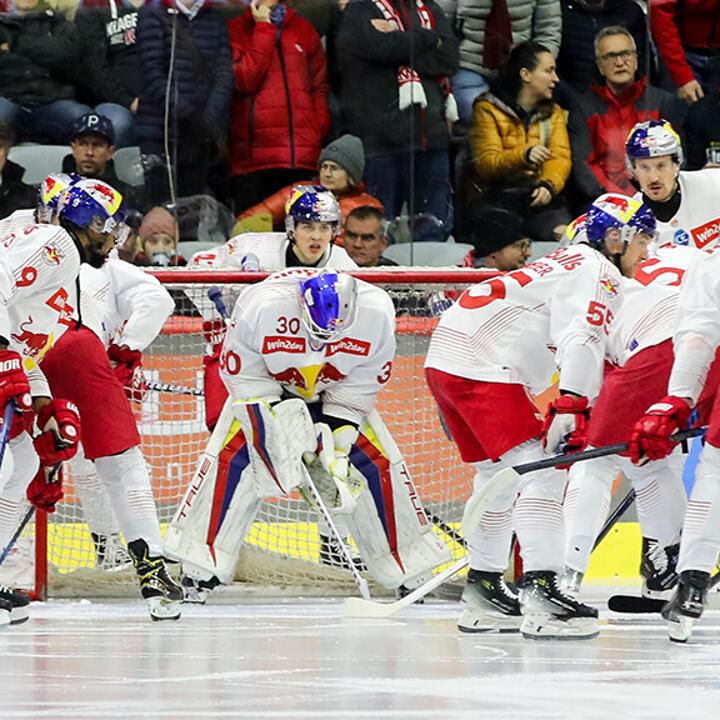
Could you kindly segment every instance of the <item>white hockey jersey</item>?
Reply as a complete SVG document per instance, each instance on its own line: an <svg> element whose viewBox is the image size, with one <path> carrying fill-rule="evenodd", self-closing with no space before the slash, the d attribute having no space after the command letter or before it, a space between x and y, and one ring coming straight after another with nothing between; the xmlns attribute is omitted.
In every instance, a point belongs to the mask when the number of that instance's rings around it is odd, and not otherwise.
<svg viewBox="0 0 720 720"><path fill-rule="evenodd" d="M552 386L554 373L560 368L560 388L592 398L600 387L608 329L621 304L622 292L621 273L611 262L591 247L582 244L560 248L518 270L473 286L464 292L458 301L443 313L431 339L425 366L466 378L490 382L524 384L534 395Z"/></svg>
<svg viewBox="0 0 720 720"><path fill-rule="evenodd" d="M696 171L680 171L678 181L681 193L681 201L677 213L667 222L657 222L658 238L658 245L670 244L710 249L720 243L720 173L717 169L709 168ZM636 193L635 200L642 200L642 193Z"/></svg>
<svg viewBox="0 0 720 720"><path fill-rule="evenodd" d="M23 227L19 225L14 231L0 238L0 335L8 339L10 347L24 357L24 367L29 379L33 395L50 395L48 385L37 364L68 327L77 319L77 280L80 264L80 256L70 235L58 225L34 225Z"/></svg>
<svg viewBox="0 0 720 720"><path fill-rule="evenodd" d="M110 258L99 270L83 263L80 272L81 298L81 311L83 324L93 330L107 348L111 341L118 345L126 345L132 350L144 350L160 332L165 321L172 312L175 304L171 296L158 280L138 267L117 258Z"/></svg>
<svg viewBox="0 0 720 720"><path fill-rule="evenodd" d="M690 265L686 273L679 300L678 311L678 324L673 338L675 353L675 361L669 382L668 393L681 397L688 397L696 401L701 393L708 371L720 342L720 251L711 254L701 253Z"/></svg>
<svg viewBox="0 0 720 720"><path fill-rule="evenodd" d="M290 242L286 233L269 232L265 233L244 233L233 237L224 244L212 249L195 253L190 260L189 266L200 267L243 269L258 269L272 272L286 267L286 252ZM330 245L316 267L330 267L337 270L357 269L357 265L349 256L344 249L335 245ZM248 268L246 262L247 256L254 256L259 267Z"/></svg>
<svg viewBox="0 0 720 720"><path fill-rule="evenodd" d="M358 280L358 318L344 338L320 347L313 343L301 319L298 288L298 280L313 273L310 269L292 268L275 274L258 284L246 287L237 300L228 329L220 360L221 376L234 400L262 397L269 400L278 399L286 391L310 401L321 398L324 413L357 423L372 410L377 393L390 379L395 349L395 311L389 295L382 289Z"/></svg>
<svg viewBox="0 0 720 720"><path fill-rule="evenodd" d="M684 274L693 259L702 252L696 248L669 245L658 249L656 256L642 263L633 279L623 278L623 303L611 326L607 347L607 359L618 367L624 366L631 357L644 349L663 342L672 337L677 324L677 306Z"/></svg>

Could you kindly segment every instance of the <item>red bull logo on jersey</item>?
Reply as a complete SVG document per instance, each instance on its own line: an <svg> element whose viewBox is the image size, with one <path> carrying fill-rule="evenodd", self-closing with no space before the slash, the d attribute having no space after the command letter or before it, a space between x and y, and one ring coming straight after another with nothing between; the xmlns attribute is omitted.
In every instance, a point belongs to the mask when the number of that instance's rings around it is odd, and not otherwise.
<svg viewBox="0 0 720 720"><path fill-rule="evenodd" d="M333 382L338 382L344 379L346 375L338 370L335 366L330 363L325 363L319 371L316 382L318 384L323 383L327 384Z"/></svg>
<svg viewBox="0 0 720 720"><path fill-rule="evenodd" d="M720 237L720 218L717 218L705 224L691 230L696 246L702 248L711 243L717 241Z"/></svg>
<svg viewBox="0 0 720 720"><path fill-rule="evenodd" d="M619 283L615 280L609 277L601 278L600 283L601 287L611 296L616 296L619 291Z"/></svg>
<svg viewBox="0 0 720 720"><path fill-rule="evenodd" d="M302 354L306 352L306 342L305 338L301 338L288 336L265 336L263 344L262 354L270 354L278 352L285 352Z"/></svg>
<svg viewBox="0 0 720 720"><path fill-rule="evenodd" d="M49 335L41 333L34 333L27 329L27 326L31 325L33 321L32 315L27 320L20 324L20 333L11 335L12 339L17 343L25 346L29 351L29 355L34 356L39 354L45 347L48 343Z"/></svg>
<svg viewBox="0 0 720 720"><path fill-rule="evenodd" d="M336 342L330 343L326 346L326 356L330 357L335 354L341 352L353 355L362 356L368 356L370 348L370 343L352 338L344 338Z"/></svg>
<svg viewBox="0 0 720 720"><path fill-rule="evenodd" d="M282 384L294 387L300 390L309 390L305 376L297 369L299 368L291 367L277 373L269 373L273 378Z"/></svg>
<svg viewBox="0 0 720 720"><path fill-rule="evenodd" d="M65 254L54 244L44 245L45 254L43 258L46 263L51 266L59 266Z"/></svg>

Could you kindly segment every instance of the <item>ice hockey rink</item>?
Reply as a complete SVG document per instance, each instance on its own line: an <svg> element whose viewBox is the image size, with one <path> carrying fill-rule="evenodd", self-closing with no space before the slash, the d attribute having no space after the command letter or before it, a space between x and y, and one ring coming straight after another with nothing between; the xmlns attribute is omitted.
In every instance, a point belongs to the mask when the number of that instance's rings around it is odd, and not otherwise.
<svg viewBox="0 0 720 720"><path fill-rule="evenodd" d="M455 627L459 604L435 600L408 608L389 620L343 620L340 599L284 602L276 600L220 600L206 606L186 606L180 621L152 623L141 602L57 601L33 604L31 621L0 631L0 718L313 718L458 720L462 718L543 719L645 718L649 720L716 717L720 703L720 610L707 611L687 645L671 644L659 616L633 616L601 611L601 637L588 641L529 641L516 635L460 634ZM607 591L597 589L582 597L603 607Z"/></svg>

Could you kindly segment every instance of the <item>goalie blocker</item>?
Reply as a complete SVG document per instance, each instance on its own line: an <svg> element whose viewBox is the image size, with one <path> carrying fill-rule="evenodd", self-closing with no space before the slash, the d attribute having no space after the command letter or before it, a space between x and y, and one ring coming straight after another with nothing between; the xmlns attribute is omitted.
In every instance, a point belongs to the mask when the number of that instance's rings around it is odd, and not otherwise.
<svg viewBox="0 0 720 720"><path fill-rule="evenodd" d="M332 516L343 518L371 575L386 588L415 587L431 578L434 567L452 560L444 543L433 534L399 449L375 410L364 419L356 439L349 446L346 477L337 476L337 466L343 467L344 451L332 449L331 433L326 425L313 425L306 403L299 399L286 400L271 406L265 399L235 402L227 401L199 465L165 536L165 555L183 562L183 571L197 580L210 580L213 576L225 584L232 580L240 549L264 497L283 495L299 487L303 484L302 457L308 461L308 469Z"/></svg>

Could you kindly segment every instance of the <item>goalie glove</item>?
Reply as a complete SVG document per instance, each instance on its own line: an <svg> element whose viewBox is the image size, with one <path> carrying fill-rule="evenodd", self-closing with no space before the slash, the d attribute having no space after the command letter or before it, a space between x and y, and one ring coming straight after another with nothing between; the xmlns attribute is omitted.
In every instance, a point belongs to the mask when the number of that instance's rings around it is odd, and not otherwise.
<svg viewBox="0 0 720 720"><path fill-rule="evenodd" d="M114 372L129 399L140 403L148 393L148 386L142 368L142 351L125 349L112 343L108 348L108 356L114 364Z"/></svg>
<svg viewBox="0 0 720 720"><path fill-rule="evenodd" d="M73 403L60 399L55 399L41 408L37 415L37 424L42 433L33 439L35 449L40 459L41 465L48 466L53 466L63 461L71 459L76 453L81 434L80 416L77 408Z"/></svg>
<svg viewBox="0 0 720 720"><path fill-rule="evenodd" d="M685 428L692 410L688 403L682 398L674 396L667 396L647 409L644 415L634 426L628 442L630 458L635 465L641 466L649 461L662 459L671 453L673 449L673 444L669 439L672 434L681 429Z"/></svg>
<svg viewBox="0 0 720 720"><path fill-rule="evenodd" d="M577 398L571 395L562 395L549 406L542 427L542 441L545 452L552 455L560 453L578 452L586 447L588 441L587 436L587 427L589 419L588 399L582 396Z"/></svg>
<svg viewBox="0 0 720 720"><path fill-rule="evenodd" d="M27 498L37 509L50 513L54 512L56 503L63 498L63 472L62 465L59 463L53 467L45 466L41 465L36 475L29 485L26 492Z"/></svg>

